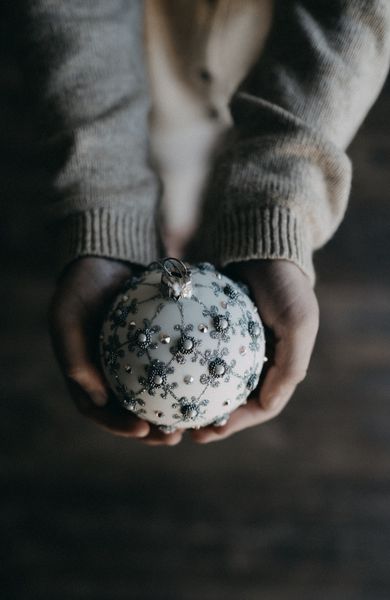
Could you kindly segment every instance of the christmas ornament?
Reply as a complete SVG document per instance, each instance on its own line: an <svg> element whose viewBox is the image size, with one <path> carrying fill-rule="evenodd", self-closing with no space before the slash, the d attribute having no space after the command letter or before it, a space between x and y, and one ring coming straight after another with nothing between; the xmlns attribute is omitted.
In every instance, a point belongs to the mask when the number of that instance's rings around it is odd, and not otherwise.
<svg viewBox="0 0 390 600"><path fill-rule="evenodd" d="M167 433L179 428L199 428L210 424L225 425L232 411L246 402L249 394L257 385L264 360L265 345L264 332L257 310L250 298L246 286L234 282L220 273L210 263L201 263L191 267L178 259L169 258L151 264L141 276L134 276L124 285L122 293L116 298L103 324L100 340L100 350L103 369L111 388L125 409L158 426Z"/></svg>

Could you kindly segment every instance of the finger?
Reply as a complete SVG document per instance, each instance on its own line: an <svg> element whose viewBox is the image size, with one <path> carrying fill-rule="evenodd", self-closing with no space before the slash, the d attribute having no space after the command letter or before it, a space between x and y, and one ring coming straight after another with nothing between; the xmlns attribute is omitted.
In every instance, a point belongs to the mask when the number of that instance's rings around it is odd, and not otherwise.
<svg viewBox="0 0 390 600"><path fill-rule="evenodd" d="M75 318L67 321L59 318L52 322L52 326L51 330L53 347L61 368L66 379L74 382L80 386L88 395L96 406L104 406L108 401L108 389L102 374L95 364L93 357L93 352L96 348L91 348L97 341L90 342L86 326L83 326L82 321Z"/></svg>
<svg viewBox="0 0 390 600"><path fill-rule="evenodd" d="M105 429L117 435L122 435L134 437L143 437L148 435L150 429L148 424L125 411L115 410L115 403L111 403L110 408L102 409L109 402L109 391L102 374L94 362L93 356L98 342L88 334L87 327L76 317L67 320L56 317L51 322L51 330L54 349L72 397L81 413Z"/></svg>
<svg viewBox="0 0 390 600"><path fill-rule="evenodd" d="M175 432L168 434L163 433L156 428L152 426L150 429L150 434L141 440L143 444L151 446L165 445L166 446L174 446L180 443L182 439L183 434L183 430L176 430Z"/></svg>
<svg viewBox="0 0 390 600"><path fill-rule="evenodd" d="M276 341L273 359L261 386L259 399L261 406L265 409L279 409L285 406L299 383L305 378L313 349L318 327L314 318L297 324L293 322L284 325L274 332Z"/></svg>
<svg viewBox="0 0 390 600"><path fill-rule="evenodd" d="M127 411L122 410L121 408L116 406L114 401L111 401L108 406L103 408L94 406L91 401L90 398L78 384L69 380L68 387L71 395L79 411L98 425L109 432L119 436L139 438L144 438L150 433L150 427L148 423L138 418Z"/></svg>
<svg viewBox="0 0 390 600"><path fill-rule="evenodd" d="M265 422L275 417L277 413L276 410L270 409L266 410L259 406L256 397L249 400L247 404L239 408L231 414L230 418L227 424L222 427L210 426L197 430L191 431L191 437L193 441L202 444L222 440L242 430Z"/></svg>

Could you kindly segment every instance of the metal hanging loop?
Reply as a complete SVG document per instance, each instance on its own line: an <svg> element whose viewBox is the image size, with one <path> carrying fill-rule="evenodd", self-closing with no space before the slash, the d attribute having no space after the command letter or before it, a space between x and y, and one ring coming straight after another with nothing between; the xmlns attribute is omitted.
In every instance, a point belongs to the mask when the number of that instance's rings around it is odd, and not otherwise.
<svg viewBox="0 0 390 600"><path fill-rule="evenodd" d="M171 298L177 301L178 300L191 297L192 293L192 289L191 270L184 262L179 259L171 257L168 257L158 262L162 270L161 283L160 287L164 297Z"/></svg>

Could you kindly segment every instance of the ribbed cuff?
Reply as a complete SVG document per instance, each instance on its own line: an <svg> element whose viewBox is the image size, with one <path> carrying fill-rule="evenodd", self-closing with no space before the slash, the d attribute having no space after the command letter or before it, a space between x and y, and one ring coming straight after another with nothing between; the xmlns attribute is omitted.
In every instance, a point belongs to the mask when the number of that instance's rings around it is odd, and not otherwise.
<svg viewBox="0 0 390 600"><path fill-rule="evenodd" d="M196 259L208 260L221 267L225 266L230 263L255 259L284 259L294 262L309 278L313 285L315 280L311 246L302 220L288 208L279 206L269 207L261 207L253 206L234 211L219 216L217 223L202 234L202 244L195 249Z"/></svg>
<svg viewBox="0 0 390 600"><path fill-rule="evenodd" d="M146 265L160 257L161 248L155 221L155 216L138 212L125 211L109 208L98 208L89 210L67 217L59 226L60 268L64 268L68 263L82 256L98 256L122 260L137 264Z"/></svg>

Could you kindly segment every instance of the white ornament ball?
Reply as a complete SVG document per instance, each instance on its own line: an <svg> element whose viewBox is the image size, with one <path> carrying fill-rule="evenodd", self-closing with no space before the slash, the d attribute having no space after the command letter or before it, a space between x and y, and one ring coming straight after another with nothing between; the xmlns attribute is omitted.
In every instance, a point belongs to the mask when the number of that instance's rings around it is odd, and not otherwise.
<svg viewBox="0 0 390 600"><path fill-rule="evenodd" d="M221 425L226 423L231 412L246 402L249 394L257 385L265 358L265 340L263 327L256 308L246 292L245 286L238 284L219 272L208 262L190 266L176 259L165 259L160 263L152 263L141 276L131 278L125 285L122 292L115 300L103 324L100 347L103 370L111 388L125 409L169 432L179 428L199 428L210 424Z"/></svg>

